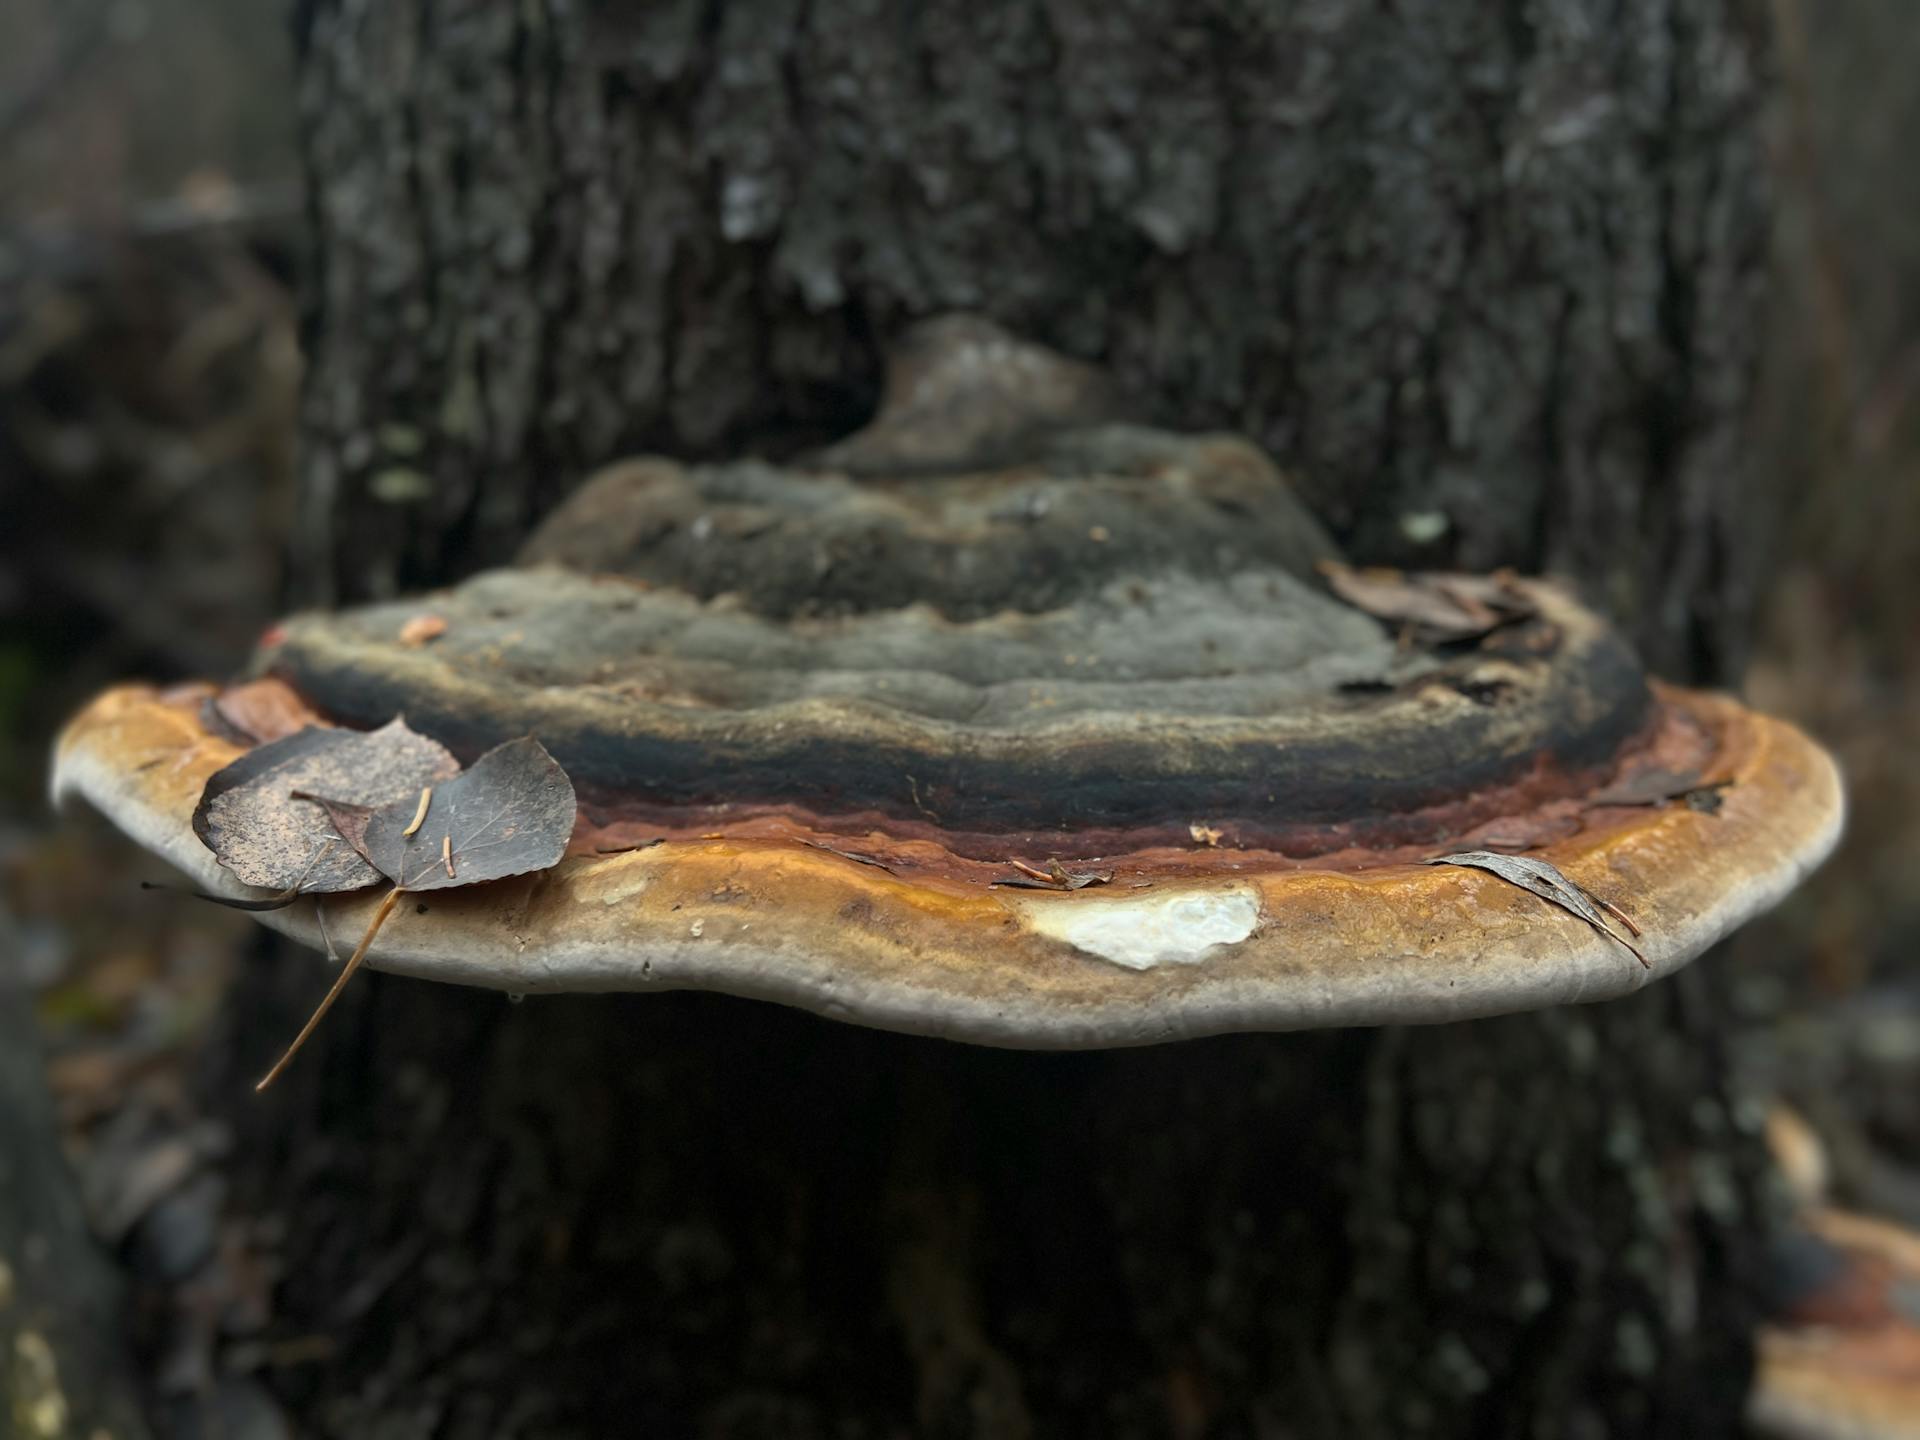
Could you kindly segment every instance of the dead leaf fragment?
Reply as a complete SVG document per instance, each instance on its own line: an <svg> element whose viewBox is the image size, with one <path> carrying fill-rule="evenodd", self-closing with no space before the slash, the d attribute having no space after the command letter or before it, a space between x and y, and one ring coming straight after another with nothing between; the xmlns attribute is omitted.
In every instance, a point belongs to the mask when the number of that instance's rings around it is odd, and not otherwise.
<svg viewBox="0 0 1920 1440"><path fill-rule="evenodd" d="M1564 812L1557 810L1536 811L1530 814L1501 817L1461 837L1482 848L1500 851L1520 851L1532 849L1569 837L1581 828L1581 820L1570 805Z"/></svg>
<svg viewBox="0 0 1920 1440"><path fill-rule="evenodd" d="M337 844L350 850L369 875L384 875L393 882L340 974L281 1058L255 1087L263 1090L285 1071L365 959L382 925L405 893L462 886L550 868L563 857L576 825L577 806L572 783L552 756L532 738L522 738L490 750L463 773L449 755L442 773L417 775L405 786L383 781L386 801L374 806L352 798L289 797L289 804L310 804L326 815ZM369 740L398 728L419 741L398 719L382 731L358 738ZM282 771L268 770L261 782L275 782ZM322 783L338 786L338 776Z"/></svg>
<svg viewBox="0 0 1920 1440"><path fill-rule="evenodd" d="M307 800L323 808L338 835L364 860L365 850L364 837L367 824L374 810L372 806L355 804L301 792L295 794L294 799Z"/></svg>
<svg viewBox="0 0 1920 1440"><path fill-rule="evenodd" d="M464 772L434 785L430 824L412 834L406 833L418 808L417 787L371 813L363 837L365 858L402 889L409 891L443 889L547 869L559 862L572 835L577 809L573 786L562 768L536 740L523 737L490 750Z"/></svg>
<svg viewBox="0 0 1920 1440"><path fill-rule="evenodd" d="M1662 767L1650 767L1630 774L1595 792L1589 798L1589 805L1650 806L1680 797L1702 785L1699 770L1678 771Z"/></svg>
<svg viewBox="0 0 1920 1440"><path fill-rule="evenodd" d="M312 797L324 795L333 807L373 809L405 796L409 805L422 786L458 772L458 764L445 748L396 720L374 732L311 728L255 748L209 778L193 818L194 830L222 864L245 884L280 891L334 893L375 884L381 877L342 832L335 814Z"/></svg>
<svg viewBox="0 0 1920 1440"><path fill-rule="evenodd" d="M1526 618L1537 612L1532 600L1503 572L1488 576L1435 572L1407 572L1382 567L1356 568L1325 559L1317 567L1339 599L1377 619L1405 629L1422 642L1437 643L1475 639L1499 627Z"/></svg>
<svg viewBox="0 0 1920 1440"><path fill-rule="evenodd" d="M1057 859L1049 859L1045 870L1017 859L1010 859L1008 863L1022 873L1017 877L997 879L989 882L989 887L1029 888L1074 891L1096 884L1108 884L1113 878L1113 871L1070 871Z"/></svg>
<svg viewBox="0 0 1920 1440"><path fill-rule="evenodd" d="M1719 810L1723 791L1731 781L1703 781L1699 769L1679 771L1652 766L1624 777L1589 796L1588 806L1655 806L1678 800L1697 812L1712 814Z"/></svg>
<svg viewBox="0 0 1920 1440"><path fill-rule="evenodd" d="M268 677L227 688L211 698L204 709L208 729L253 746L279 740L309 727L326 725L323 719L292 687L280 680Z"/></svg>
<svg viewBox="0 0 1920 1440"><path fill-rule="evenodd" d="M879 868L891 874L898 873L888 863L874 856L839 848L817 840L801 839L802 844L859 864Z"/></svg>
<svg viewBox="0 0 1920 1440"><path fill-rule="evenodd" d="M1474 851L1431 858L1424 863L1431 865L1444 864L1483 869L1574 914L1621 944L1647 968L1651 967L1642 952L1610 923L1602 907L1618 916L1637 935L1638 928L1612 904L1584 890L1549 863L1531 857Z"/></svg>
<svg viewBox="0 0 1920 1440"><path fill-rule="evenodd" d="M443 617L433 614L420 614L409 619L403 624L398 637L400 644L410 647L424 646L444 634L448 628L448 623Z"/></svg>
<svg viewBox="0 0 1920 1440"><path fill-rule="evenodd" d="M1731 785L1731 780L1709 783L1688 791L1681 797L1689 809L1699 813L1714 815L1721 809L1724 799L1724 793Z"/></svg>

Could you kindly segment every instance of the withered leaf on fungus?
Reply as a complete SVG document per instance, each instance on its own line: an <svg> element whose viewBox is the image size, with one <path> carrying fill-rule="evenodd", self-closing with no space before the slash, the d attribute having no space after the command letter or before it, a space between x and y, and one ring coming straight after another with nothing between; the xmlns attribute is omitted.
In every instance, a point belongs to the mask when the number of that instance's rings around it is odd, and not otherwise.
<svg viewBox="0 0 1920 1440"><path fill-rule="evenodd" d="M416 796L421 787L458 773L458 763L445 748L396 720L372 732L310 727L254 748L208 779L193 818L194 830L222 864L245 884L283 892L322 894L358 889L378 882L381 873L342 836L316 795L346 806L373 808Z"/></svg>
<svg viewBox="0 0 1920 1440"><path fill-rule="evenodd" d="M1328 559L1317 566L1336 595L1346 603L1427 643L1445 643L1478 638L1501 626L1536 614L1536 604L1504 574L1486 576L1440 572L1407 572L1383 568L1354 568Z"/></svg>
<svg viewBox="0 0 1920 1440"><path fill-rule="evenodd" d="M337 979L283 1056L258 1085L263 1089L284 1071L364 960L380 929L405 893L474 884L550 868L564 855L577 818L574 790L563 769L537 741L526 737L494 748L463 772L449 752L396 720L374 733L311 728L255 749L210 779L195 814L195 829L226 867L247 883L278 889L274 904L302 895L363 888L384 877L391 883Z"/></svg>
<svg viewBox="0 0 1920 1440"><path fill-rule="evenodd" d="M1724 780L1705 781L1698 770L1676 771L1663 768L1650 768L1630 775L1594 793L1588 800L1588 806L1654 806L1678 799L1694 810L1712 813L1719 809L1720 793L1730 783Z"/></svg>
<svg viewBox="0 0 1920 1440"><path fill-rule="evenodd" d="M1579 917L1626 948L1645 968L1649 964L1642 952L1610 923L1602 908L1610 912L1638 936L1639 929L1613 904L1590 894L1548 862L1529 857L1477 851L1430 858L1424 863L1462 866L1485 870Z"/></svg>
<svg viewBox="0 0 1920 1440"><path fill-rule="evenodd" d="M1594 792L1588 799L1588 805L1652 806L1680 797L1702 786L1701 773L1696 769L1678 771L1662 767L1650 767L1633 772Z"/></svg>
<svg viewBox="0 0 1920 1440"><path fill-rule="evenodd" d="M417 791L373 811L367 818L362 841L365 857L398 887L409 892L442 889L547 869L559 862L571 837L576 815L575 793L565 771L535 739L521 738L494 748L457 776L434 785L423 809Z"/></svg>
<svg viewBox="0 0 1920 1440"><path fill-rule="evenodd" d="M1017 877L999 878L989 882L990 887L1030 888L1075 891L1094 885L1105 885L1113 879L1113 871L1069 871L1056 859L1050 859L1044 870L1017 859L1010 859L1008 863L1021 873Z"/></svg>
<svg viewBox="0 0 1920 1440"><path fill-rule="evenodd" d="M381 929L406 893L475 884L551 868L561 860L573 835L578 810L572 784L559 763L531 736L489 750L465 772L448 749L396 719L370 733L313 724L257 745L208 778L195 809L191 827L223 867L245 884L275 893L248 900L209 895L204 898L250 910L277 910L312 895L319 924L319 897L389 882L353 951L306 1024L257 1088L263 1089L285 1070L365 960ZM292 703L267 707L275 720L300 712Z"/></svg>

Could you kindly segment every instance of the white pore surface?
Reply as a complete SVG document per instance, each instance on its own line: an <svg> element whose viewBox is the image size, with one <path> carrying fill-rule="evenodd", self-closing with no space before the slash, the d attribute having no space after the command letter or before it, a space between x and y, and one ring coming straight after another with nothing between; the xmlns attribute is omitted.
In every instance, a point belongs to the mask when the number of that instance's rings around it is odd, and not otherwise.
<svg viewBox="0 0 1920 1440"><path fill-rule="evenodd" d="M1023 897L1014 898L1029 926L1038 933L1071 945L1085 953L1132 970L1146 970L1165 964L1197 964L1218 946L1236 944L1251 935L1260 918L1260 900L1251 887L1239 886L1125 899L1100 897L1092 903Z"/></svg>

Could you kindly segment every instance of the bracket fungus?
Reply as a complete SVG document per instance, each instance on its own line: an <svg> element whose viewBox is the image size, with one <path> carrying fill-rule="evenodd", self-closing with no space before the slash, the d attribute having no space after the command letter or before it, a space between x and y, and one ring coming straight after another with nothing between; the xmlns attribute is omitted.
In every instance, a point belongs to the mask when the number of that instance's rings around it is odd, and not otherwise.
<svg viewBox="0 0 1920 1440"><path fill-rule="evenodd" d="M535 735L571 778L580 806L568 854L549 870L438 894L393 916L368 961L385 969L516 992L701 988L772 999L863 1024L1015 1047L1095 1049L1231 1031L1450 1020L1624 994L1676 969L1787 891L1831 849L1841 822L1840 784L1828 756L1788 724L1649 679L1617 634L1557 587L1533 580L1351 571L1278 469L1243 440L1140 429L1090 373L975 321L948 320L917 339L871 429L807 464L626 462L590 481L529 540L520 562L419 600L296 616L273 630L236 686L112 690L75 717L59 744L55 791L85 798L214 893L250 895L193 830L208 779L251 747L313 723L371 730L399 716L465 761L517 736ZM304 898L262 918L307 942L364 925L375 894ZM1524 855L1611 925L1476 863L1422 863L1466 853Z"/></svg>

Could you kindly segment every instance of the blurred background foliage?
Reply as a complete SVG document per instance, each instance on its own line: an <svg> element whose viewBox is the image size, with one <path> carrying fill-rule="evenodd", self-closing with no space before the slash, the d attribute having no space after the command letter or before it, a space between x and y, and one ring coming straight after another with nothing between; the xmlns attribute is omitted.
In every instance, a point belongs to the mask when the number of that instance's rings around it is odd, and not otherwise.
<svg viewBox="0 0 1920 1440"><path fill-rule="evenodd" d="M1911 203L1912 137L1920 123L1920 90L1912 80L1920 49L1916 12L1898 0L1847 0L1839 5L1774 0L1782 73L1775 152L1779 187L1776 296L1770 365L1753 455L1756 468L1779 467L1796 499L1747 692L1761 705L1796 717L1838 750L1848 773L1852 818L1845 848L1798 907L1814 984L1831 993L1914 975L1920 930L1920 660L1920 283L1920 208Z"/></svg>
<svg viewBox="0 0 1920 1440"><path fill-rule="evenodd" d="M218 1187L194 1186L224 1141L194 1128L179 1073L243 946L245 924L221 913L154 904L129 883L160 869L94 825L54 825L42 798L46 751L61 716L109 679L230 672L277 607L293 497L302 217L285 16L257 0L10 0L0 8L0 944L37 988L51 1048L53 1087L98 1228L168 1273L190 1271L191 1250L238 1243L220 1230ZM1795 1101L1832 1145L1840 1198L1920 1225L1920 608L1920 208L1913 204L1912 136L1920 131L1920 26L1911 0L1769 0L1778 53L1776 286L1766 367L1752 430L1753 481L1794 495L1746 692L1758 706L1795 718L1837 750L1848 776L1853 821L1840 854L1809 886L1720 957L1754 1084ZM149 1331L183 1392L206 1389L205 1327L163 1301ZM154 1197L135 1214L126 1195Z"/></svg>

